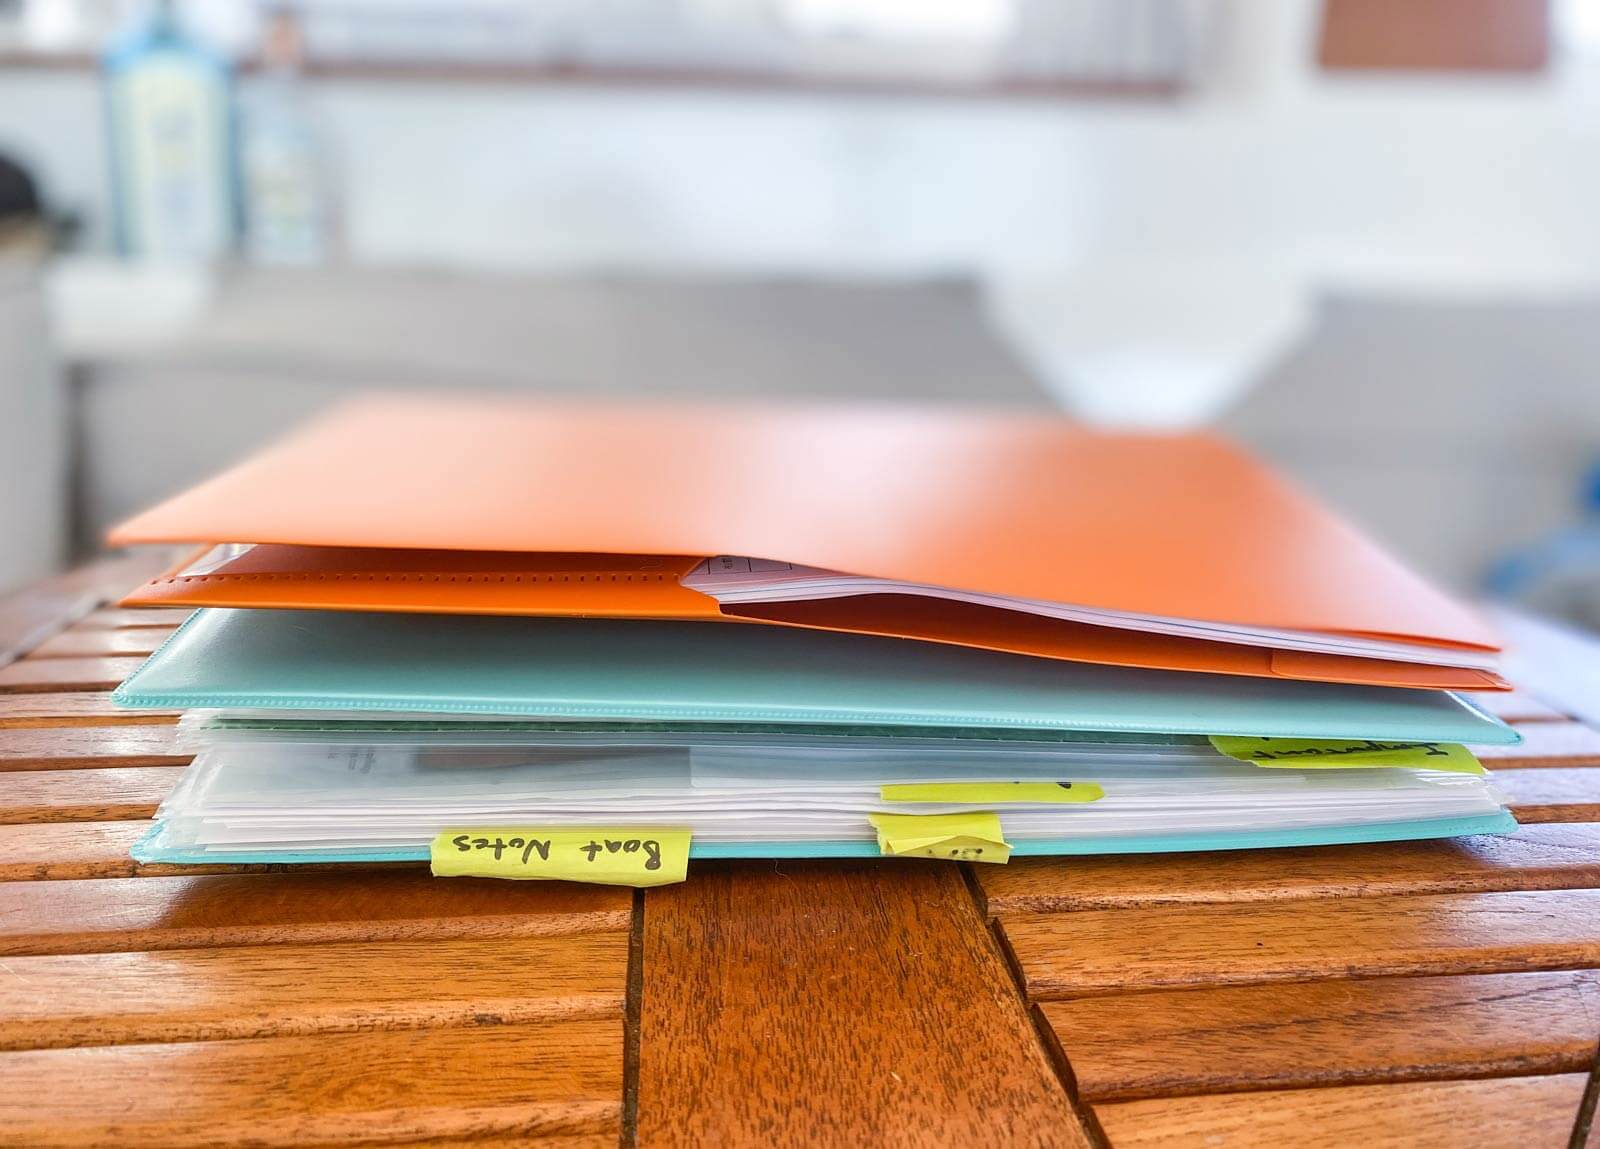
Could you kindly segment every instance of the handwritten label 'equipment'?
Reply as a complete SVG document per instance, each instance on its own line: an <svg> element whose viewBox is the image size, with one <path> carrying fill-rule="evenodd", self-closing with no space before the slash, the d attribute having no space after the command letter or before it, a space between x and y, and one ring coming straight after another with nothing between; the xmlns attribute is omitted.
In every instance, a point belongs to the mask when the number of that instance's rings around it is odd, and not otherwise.
<svg viewBox="0 0 1600 1149"><path fill-rule="evenodd" d="M691 835L689 830L628 828L610 829L469 828L443 830L430 844L431 873L439 877L477 876L525 880L562 880L641 887L675 883L685 880Z"/></svg>

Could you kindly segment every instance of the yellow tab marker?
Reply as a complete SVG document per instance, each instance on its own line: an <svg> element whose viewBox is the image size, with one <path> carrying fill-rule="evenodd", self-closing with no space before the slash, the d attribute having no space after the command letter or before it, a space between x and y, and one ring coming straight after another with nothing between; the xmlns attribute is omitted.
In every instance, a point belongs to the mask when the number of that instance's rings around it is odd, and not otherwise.
<svg viewBox="0 0 1600 1149"><path fill-rule="evenodd" d="M984 804L1011 803L1061 804L1094 802L1104 797L1102 786L1093 783L1051 782L944 782L926 783L885 784L879 789L882 801L921 803L961 803Z"/></svg>
<svg viewBox="0 0 1600 1149"><path fill-rule="evenodd" d="M1474 756L1463 745L1437 742L1399 742L1379 740L1320 740L1211 736L1209 740L1215 749L1229 757L1261 767L1305 769L1332 768L1403 768L1435 770L1482 775L1487 773Z"/></svg>
<svg viewBox="0 0 1600 1149"><path fill-rule="evenodd" d="M554 879L642 888L684 881L691 839L689 830L646 828L592 829L515 827L446 829L430 845L431 872L438 877L475 876L525 880Z"/></svg>
<svg viewBox="0 0 1600 1149"><path fill-rule="evenodd" d="M932 815L871 814L868 819L877 831L880 852L886 856L919 857L990 863L1006 863L1013 847L1005 841L998 816L992 812Z"/></svg>

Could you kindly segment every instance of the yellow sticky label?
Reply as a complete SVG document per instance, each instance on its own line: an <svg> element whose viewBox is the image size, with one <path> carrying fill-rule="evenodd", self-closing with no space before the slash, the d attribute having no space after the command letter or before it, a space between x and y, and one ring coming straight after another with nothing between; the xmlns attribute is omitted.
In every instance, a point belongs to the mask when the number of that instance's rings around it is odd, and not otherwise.
<svg viewBox="0 0 1600 1149"><path fill-rule="evenodd" d="M1307 769L1318 768L1401 768L1426 769L1483 775L1486 770L1463 745L1438 742L1398 742L1379 740L1318 740L1211 736L1209 740L1215 749L1230 757L1262 767Z"/></svg>
<svg viewBox="0 0 1600 1149"><path fill-rule="evenodd" d="M1086 803L1104 798L1102 786L1093 783L1055 782L949 782L943 783L883 784L880 789L881 800L897 802L958 803L1028 803L1051 804Z"/></svg>
<svg viewBox="0 0 1600 1149"><path fill-rule="evenodd" d="M1009 860L1012 846L1004 840L999 818L994 812L933 815L870 814L869 820L876 830L880 852L886 856L920 857L1003 864Z"/></svg>
<svg viewBox="0 0 1600 1149"><path fill-rule="evenodd" d="M475 876L525 880L552 879L640 887L677 883L685 879L691 836L690 830L643 828L603 829L540 828L519 827L446 829L430 845L431 872L438 877Z"/></svg>

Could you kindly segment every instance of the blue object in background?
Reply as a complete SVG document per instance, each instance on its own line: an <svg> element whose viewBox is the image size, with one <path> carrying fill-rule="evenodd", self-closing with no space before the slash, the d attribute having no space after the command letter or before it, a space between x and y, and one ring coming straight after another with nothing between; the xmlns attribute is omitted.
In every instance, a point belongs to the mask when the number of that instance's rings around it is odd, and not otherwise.
<svg viewBox="0 0 1600 1149"><path fill-rule="evenodd" d="M1485 578L1485 587L1490 596L1551 617L1562 619L1593 630L1600 630L1600 464L1596 464L1586 475L1580 489L1580 520L1523 548L1515 549L1493 565Z"/></svg>
<svg viewBox="0 0 1600 1149"><path fill-rule="evenodd" d="M229 69L225 61L188 36L179 23L171 0L161 0L135 30L112 49L104 63L118 246L125 255L170 260L210 260L225 254L233 245L238 216L234 191Z"/></svg>

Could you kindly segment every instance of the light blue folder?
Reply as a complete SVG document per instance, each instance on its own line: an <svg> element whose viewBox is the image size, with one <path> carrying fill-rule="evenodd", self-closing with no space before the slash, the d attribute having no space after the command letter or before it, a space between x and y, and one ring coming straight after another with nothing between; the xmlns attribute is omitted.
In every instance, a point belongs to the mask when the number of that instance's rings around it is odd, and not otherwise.
<svg viewBox="0 0 1600 1149"><path fill-rule="evenodd" d="M199 611L114 693L116 702L132 707L266 709L507 715L546 719L824 724L845 727L917 727L924 730L1063 731L1374 739L1508 744L1520 740L1514 730L1458 697L1441 692L1098 666L889 638L734 624L221 609Z"/></svg>
<svg viewBox="0 0 1600 1149"><path fill-rule="evenodd" d="M888 638L727 624L245 610L200 610L113 695L124 706L493 715L606 722L831 726L843 733L909 731L999 737L1045 737L1075 733L1269 736L1511 744L1520 739L1514 730L1469 703L1446 693L1094 666ZM1016 840L1016 855L1135 853L1374 842L1513 831L1516 823L1506 812L1474 817L1250 832ZM167 843L160 823L131 852L139 861L174 863L286 863L426 860L426 848L204 851ZM879 850L872 841L693 843L694 858L873 857Z"/></svg>

